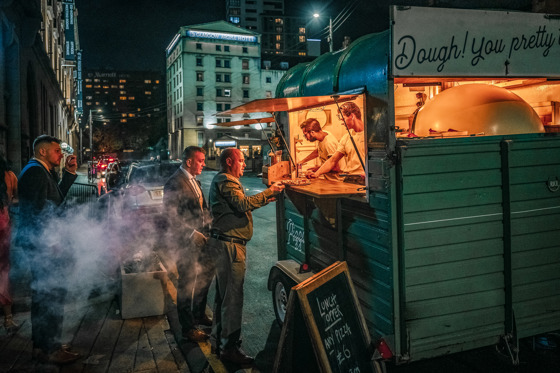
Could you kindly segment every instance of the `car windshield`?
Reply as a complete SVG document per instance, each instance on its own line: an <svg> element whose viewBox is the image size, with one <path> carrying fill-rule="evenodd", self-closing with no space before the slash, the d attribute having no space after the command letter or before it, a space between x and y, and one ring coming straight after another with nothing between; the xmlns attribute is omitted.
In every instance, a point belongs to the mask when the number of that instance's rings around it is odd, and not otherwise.
<svg viewBox="0 0 560 373"><path fill-rule="evenodd" d="M179 167L180 163L158 163L155 164L137 167L131 170L129 178L129 183L146 184L158 184L163 186L166 181Z"/></svg>

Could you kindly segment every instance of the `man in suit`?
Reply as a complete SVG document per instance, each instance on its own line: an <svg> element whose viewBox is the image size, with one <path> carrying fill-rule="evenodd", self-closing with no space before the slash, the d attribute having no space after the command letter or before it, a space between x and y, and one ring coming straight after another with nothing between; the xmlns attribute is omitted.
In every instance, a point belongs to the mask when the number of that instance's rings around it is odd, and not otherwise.
<svg viewBox="0 0 560 373"><path fill-rule="evenodd" d="M72 155L67 157L61 181L54 168L59 166L63 156L59 139L44 134L35 139L33 145L34 156L23 169L19 176L18 186L19 202L19 221L16 241L23 249L29 260L32 278L31 289L31 311L33 350L33 357L43 362L59 364L71 363L79 358L78 354L71 351L60 343L63 322L64 304L67 290L61 286L65 283L64 277L72 254L65 251L65 247L59 243L61 237L47 226L61 216L63 202L67 193L77 177L76 172L77 167L76 156Z"/></svg>
<svg viewBox="0 0 560 373"><path fill-rule="evenodd" d="M208 254L207 241L211 219L210 212L199 182L196 178L202 171L205 164L205 149L195 146L188 146L183 153L183 160L181 166L167 181L164 187L164 204L169 215L170 227L172 234L172 248L176 257L178 275L177 304L177 311L182 330L182 337L197 343L205 340L210 336L195 326L200 325L211 326L212 322L205 314L208 290L214 275L215 269L213 258Z"/></svg>

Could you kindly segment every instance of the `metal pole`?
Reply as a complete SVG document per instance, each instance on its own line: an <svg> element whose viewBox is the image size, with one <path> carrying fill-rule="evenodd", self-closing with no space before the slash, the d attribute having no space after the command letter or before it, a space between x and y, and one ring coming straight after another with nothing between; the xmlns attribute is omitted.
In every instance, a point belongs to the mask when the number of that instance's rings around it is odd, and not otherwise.
<svg viewBox="0 0 560 373"><path fill-rule="evenodd" d="M332 17L329 16L329 51L332 52L333 52L333 34L332 21Z"/></svg>
<svg viewBox="0 0 560 373"><path fill-rule="evenodd" d="M93 169L94 165L93 160L93 135L92 137L93 130L93 126L92 113L90 109L89 116L89 128L90 156L92 175L92 182L93 180Z"/></svg>

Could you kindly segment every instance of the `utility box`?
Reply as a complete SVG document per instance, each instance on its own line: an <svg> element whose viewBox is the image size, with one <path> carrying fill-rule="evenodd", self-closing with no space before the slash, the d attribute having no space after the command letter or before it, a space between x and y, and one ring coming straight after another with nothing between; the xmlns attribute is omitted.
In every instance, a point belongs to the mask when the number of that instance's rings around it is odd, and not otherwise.
<svg viewBox="0 0 560 373"><path fill-rule="evenodd" d="M125 265L121 264L121 288L120 305L122 319L126 319L161 315L165 313L165 289L164 285L167 281L167 271L160 261L155 266L160 269L155 271L148 271L132 272L128 271Z"/></svg>

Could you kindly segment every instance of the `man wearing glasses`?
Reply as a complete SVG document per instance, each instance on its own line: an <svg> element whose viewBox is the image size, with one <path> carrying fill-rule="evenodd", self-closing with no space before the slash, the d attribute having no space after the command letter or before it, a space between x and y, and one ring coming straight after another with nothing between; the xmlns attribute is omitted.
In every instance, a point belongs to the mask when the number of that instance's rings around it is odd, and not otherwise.
<svg viewBox="0 0 560 373"><path fill-rule="evenodd" d="M307 175L316 171L337 151L338 143L336 137L329 132L321 129L321 126L317 119L313 118L309 118L300 124L300 126L306 139L310 142L314 142L318 141L316 149L301 161L302 165L314 159L319 158L321 164L308 168ZM326 180L339 180L336 174L341 171L341 165L338 163L333 166L333 168L330 173L325 173L324 176ZM340 163L344 162L342 159Z"/></svg>
<svg viewBox="0 0 560 373"><path fill-rule="evenodd" d="M364 125L361 114L360 108L353 102L346 102L340 106L339 110L338 117L342 125L346 124L348 131L341 139L338 144L336 152L316 171L306 176L309 178L316 178L332 170L339 161L344 158L347 164L343 169L343 173L350 176L359 176L365 179L365 172L360 159L364 159L365 150L364 139ZM356 147L352 142L353 138ZM357 147L359 154L356 151Z"/></svg>

